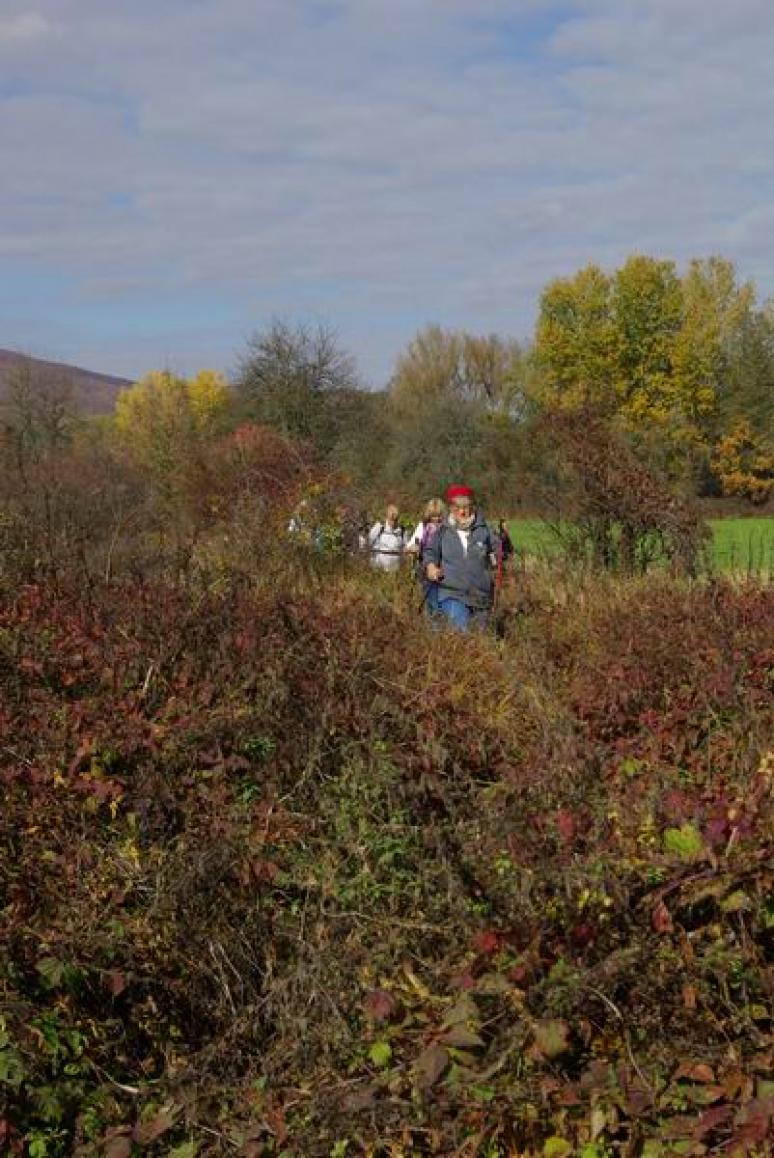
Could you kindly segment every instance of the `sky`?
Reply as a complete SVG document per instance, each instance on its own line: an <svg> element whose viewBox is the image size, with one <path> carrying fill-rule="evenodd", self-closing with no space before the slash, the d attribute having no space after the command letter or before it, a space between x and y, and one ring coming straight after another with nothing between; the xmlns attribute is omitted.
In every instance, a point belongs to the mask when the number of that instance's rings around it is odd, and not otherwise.
<svg viewBox="0 0 774 1158"><path fill-rule="evenodd" d="M774 5L767 0L219 0L0 0L0 345L132 378L161 365L186 374L206 366L234 372L251 336L278 318L333 326L369 386L384 386L399 351L427 322L528 339L544 285L593 261L612 270L633 252L674 259L681 269L691 257L726 256L768 298L774 291Z"/></svg>

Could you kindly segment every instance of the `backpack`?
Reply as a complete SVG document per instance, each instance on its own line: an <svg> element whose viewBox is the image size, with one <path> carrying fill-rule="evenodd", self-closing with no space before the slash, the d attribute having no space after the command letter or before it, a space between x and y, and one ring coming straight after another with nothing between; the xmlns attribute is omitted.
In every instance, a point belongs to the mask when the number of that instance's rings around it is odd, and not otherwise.
<svg viewBox="0 0 774 1158"><path fill-rule="evenodd" d="M437 525L430 520L423 522L423 530L419 545L419 560L422 561L425 552L430 542L441 530L442 524Z"/></svg>
<svg viewBox="0 0 774 1158"><path fill-rule="evenodd" d="M378 531L374 539L373 544L369 543L368 550L374 553L381 553L390 554L394 552L380 551L377 545L386 529L385 524L381 522L376 524ZM397 524L392 534L398 535L400 539L400 550L397 554L401 553L405 543L406 534L402 525Z"/></svg>

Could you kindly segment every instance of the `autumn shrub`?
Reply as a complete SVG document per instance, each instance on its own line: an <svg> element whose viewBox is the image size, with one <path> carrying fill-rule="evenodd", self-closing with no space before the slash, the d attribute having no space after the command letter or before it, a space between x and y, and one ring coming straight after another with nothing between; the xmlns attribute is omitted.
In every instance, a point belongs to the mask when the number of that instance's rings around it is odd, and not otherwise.
<svg viewBox="0 0 774 1158"><path fill-rule="evenodd" d="M680 571L695 574L709 535L694 505L679 496L644 455L635 453L631 439L598 410L588 409L545 411L534 425L532 452L532 487L538 507L569 558L603 569L629 574L646 571L653 562L667 562Z"/></svg>
<svg viewBox="0 0 774 1158"><path fill-rule="evenodd" d="M310 448L294 444L267 428L248 423L206 445L195 445L164 474L154 471L110 437L93 434L37 458L20 471L0 460L0 582L10 586L41 581L87 585L114 580L184 583L193 591L238 579L274 583L279 572L287 579L291 556L301 572L328 574L331 551L296 550L287 533L289 517L302 500L312 503L321 525L334 524L337 512L354 508L355 500L340 477L320 468Z"/></svg>
<svg viewBox="0 0 774 1158"><path fill-rule="evenodd" d="M666 577L587 583L562 597L524 577L503 595L504 639L433 632L418 619L413 591L345 569L299 584L293 566L285 584L232 582L193 591L167 582L39 583L3 593L0 605L0 775L3 785L0 934L0 1136L9 1151L48 1154L329 1154L694 1153L766 1143L772 1120L773 809L772 707L774 595L765 588L693 585Z"/></svg>
<svg viewBox="0 0 774 1158"><path fill-rule="evenodd" d="M51 452L28 464L22 473L0 470L0 497L3 504L6 533L0 536L0 582L28 582L45 577L49 582L67 577L86 585L110 575L126 556L136 553L141 526L146 534L152 517L142 476L129 462L100 445L85 442Z"/></svg>

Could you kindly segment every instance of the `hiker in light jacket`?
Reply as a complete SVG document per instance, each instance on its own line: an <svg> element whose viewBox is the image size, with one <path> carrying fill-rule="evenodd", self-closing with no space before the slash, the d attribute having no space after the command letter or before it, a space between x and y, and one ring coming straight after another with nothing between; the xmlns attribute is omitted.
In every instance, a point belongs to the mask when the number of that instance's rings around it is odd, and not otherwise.
<svg viewBox="0 0 774 1158"><path fill-rule="evenodd" d="M493 604L494 594L493 569L496 563L497 541L481 514L474 509L472 489L464 486L452 486L447 489L446 496L450 508L448 516L428 547L426 553L426 573L428 580L438 584L438 608L451 626L459 630L467 630L471 626L485 626Z"/></svg>
<svg viewBox="0 0 774 1158"><path fill-rule="evenodd" d="M384 521L373 524L368 536L368 547L372 564L376 569L388 572L394 572L399 569L404 549L405 539L404 532L398 521L399 513L398 508L394 505L390 505L386 508Z"/></svg>
<svg viewBox="0 0 774 1158"><path fill-rule="evenodd" d="M405 549L407 553L414 556L417 561L423 593L422 608L431 616L438 612L438 585L426 576L427 548L439 529L445 517L445 507L441 498L432 498L426 505L423 518L407 541Z"/></svg>

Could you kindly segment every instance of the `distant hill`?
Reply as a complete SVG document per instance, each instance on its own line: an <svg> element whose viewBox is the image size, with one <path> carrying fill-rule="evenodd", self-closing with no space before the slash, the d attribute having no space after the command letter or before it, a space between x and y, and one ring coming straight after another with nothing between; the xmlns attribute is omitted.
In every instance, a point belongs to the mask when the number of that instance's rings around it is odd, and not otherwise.
<svg viewBox="0 0 774 1158"><path fill-rule="evenodd" d="M117 395L132 384L131 380L104 374L63 363L48 361L30 357L24 354L0 348L0 403L5 394L9 377L15 367L22 363L29 363L36 375L55 376L60 379L67 379L72 385L74 402L82 413L90 415L108 414L113 411Z"/></svg>

